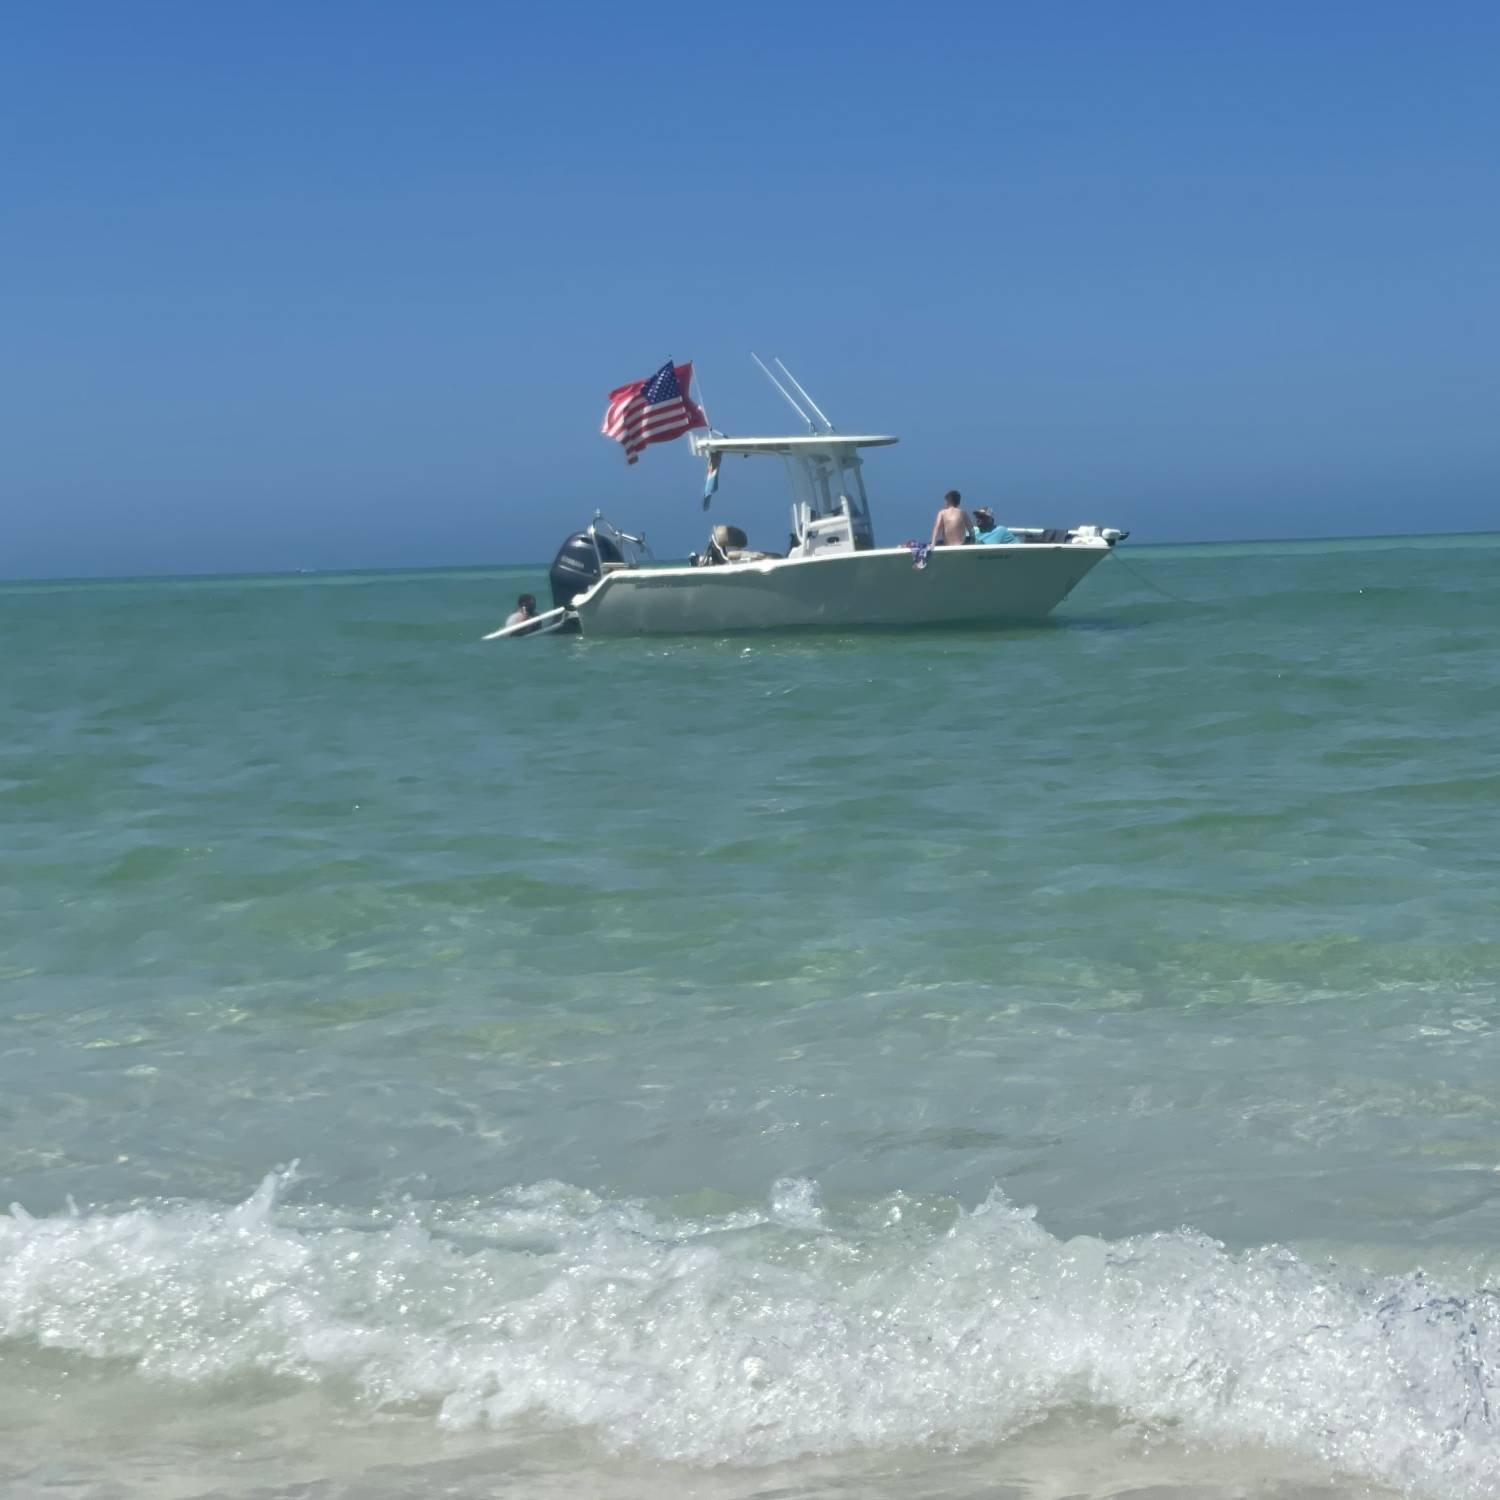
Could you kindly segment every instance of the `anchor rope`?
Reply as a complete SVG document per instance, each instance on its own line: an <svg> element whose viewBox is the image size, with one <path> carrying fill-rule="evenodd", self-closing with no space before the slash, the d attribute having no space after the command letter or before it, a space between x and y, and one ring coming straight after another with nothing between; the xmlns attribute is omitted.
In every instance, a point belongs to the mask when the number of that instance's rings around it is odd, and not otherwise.
<svg viewBox="0 0 1500 1500"><path fill-rule="evenodd" d="M1125 561L1117 548L1112 548L1111 555L1121 566L1142 584L1170 601L1202 608L1201 602L1175 593L1157 584Z"/></svg>

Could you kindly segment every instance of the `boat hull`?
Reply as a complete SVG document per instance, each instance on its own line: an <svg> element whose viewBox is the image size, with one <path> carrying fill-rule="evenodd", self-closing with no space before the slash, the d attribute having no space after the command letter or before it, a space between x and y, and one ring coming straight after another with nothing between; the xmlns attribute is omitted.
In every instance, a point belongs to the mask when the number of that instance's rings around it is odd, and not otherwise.
<svg viewBox="0 0 1500 1500"><path fill-rule="evenodd" d="M935 548L924 568L915 568L908 548L886 548L833 557L780 559L718 566L629 569L613 572L572 602L584 636L673 635L795 629L898 628L945 625L988 625L1037 620L1047 615L1110 550L1101 542Z"/></svg>

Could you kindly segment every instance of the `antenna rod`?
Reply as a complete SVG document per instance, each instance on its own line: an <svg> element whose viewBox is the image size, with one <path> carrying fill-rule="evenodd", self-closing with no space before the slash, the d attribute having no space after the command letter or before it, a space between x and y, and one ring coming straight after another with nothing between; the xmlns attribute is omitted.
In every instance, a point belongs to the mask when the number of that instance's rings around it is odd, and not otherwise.
<svg viewBox="0 0 1500 1500"><path fill-rule="evenodd" d="M775 363L786 376L788 380L822 421L827 429L831 433L835 431L834 425L821 410L784 364L779 357L773 357Z"/></svg>
<svg viewBox="0 0 1500 1500"><path fill-rule="evenodd" d="M752 350L751 357L788 403L797 413L806 424L810 433L817 433L816 425L797 403L767 366L759 358Z"/></svg>

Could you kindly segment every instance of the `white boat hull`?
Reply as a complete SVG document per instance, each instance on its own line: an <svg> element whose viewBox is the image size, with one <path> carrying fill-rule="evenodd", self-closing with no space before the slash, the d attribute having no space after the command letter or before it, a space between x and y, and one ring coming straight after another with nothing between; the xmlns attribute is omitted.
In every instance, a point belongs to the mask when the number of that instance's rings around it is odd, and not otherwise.
<svg viewBox="0 0 1500 1500"><path fill-rule="evenodd" d="M884 548L836 556L780 559L709 567L633 568L610 572L572 604L584 636L675 635L789 629L866 628L998 624L1039 619L1047 615L1110 550L1105 540L934 548L924 569L915 568L908 548Z"/></svg>

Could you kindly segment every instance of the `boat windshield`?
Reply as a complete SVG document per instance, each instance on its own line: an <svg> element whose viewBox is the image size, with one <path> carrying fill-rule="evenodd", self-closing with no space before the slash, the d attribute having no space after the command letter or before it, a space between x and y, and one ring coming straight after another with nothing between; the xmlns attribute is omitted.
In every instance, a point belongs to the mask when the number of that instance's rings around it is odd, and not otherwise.
<svg viewBox="0 0 1500 1500"><path fill-rule="evenodd" d="M859 456L851 450L805 451L786 454L786 463L793 493L800 507L804 507L809 518L847 513L854 519L868 525L869 510Z"/></svg>

